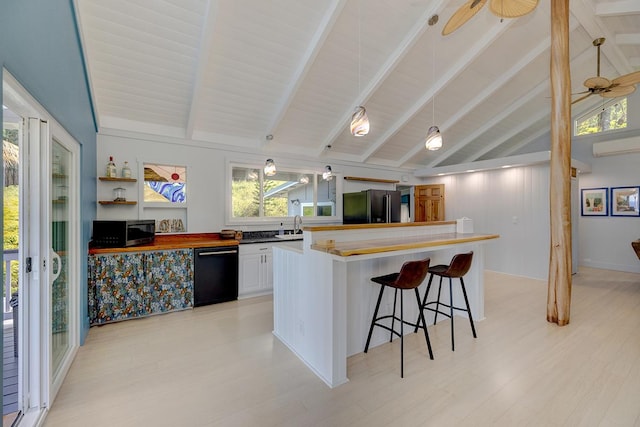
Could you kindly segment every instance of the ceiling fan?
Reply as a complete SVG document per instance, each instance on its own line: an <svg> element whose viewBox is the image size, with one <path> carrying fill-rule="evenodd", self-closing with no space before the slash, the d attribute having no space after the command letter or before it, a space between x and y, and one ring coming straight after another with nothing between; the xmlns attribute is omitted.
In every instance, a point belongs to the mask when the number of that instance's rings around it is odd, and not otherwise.
<svg viewBox="0 0 640 427"><path fill-rule="evenodd" d="M593 41L593 45L597 47L597 76L586 79L583 83L587 90L578 94L587 94L573 101L572 105L587 98L592 95L597 94L605 98L613 98L627 95L634 92L636 88L635 85L640 82L640 71L633 72L619 77L615 79L611 80L600 76L600 46L605 43L605 38L598 38Z"/></svg>
<svg viewBox="0 0 640 427"><path fill-rule="evenodd" d="M514 18L523 16L533 11L538 4L538 0L490 0L490 9L493 14L501 18ZM442 31L442 35L448 35L457 29L473 17L485 4L488 0L469 0L455 12L444 27Z"/></svg>

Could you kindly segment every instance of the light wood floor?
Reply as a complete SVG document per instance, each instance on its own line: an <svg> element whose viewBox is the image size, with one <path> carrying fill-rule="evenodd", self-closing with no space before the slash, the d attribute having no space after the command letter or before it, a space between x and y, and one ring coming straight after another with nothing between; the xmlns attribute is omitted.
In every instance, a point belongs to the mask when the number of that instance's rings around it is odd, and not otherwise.
<svg viewBox="0 0 640 427"><path fill-rule="evenodd" d="M266 296L91 329L45 422L46 427L101 426L424 426L629 426L640 425L640 275L583 268L574 278L571 323L563 328L546 322L546 282L486 272L486 319L477 323L479 337L474 341L465 318L456 322L456 352L450 350L448 321L429 328L436 360L428 360L423 335L411 334L405 342L405 379L399 377L399 343L386 344L350 358L348 365L349 383L331 390L272 335L272 300Z"/></svg>

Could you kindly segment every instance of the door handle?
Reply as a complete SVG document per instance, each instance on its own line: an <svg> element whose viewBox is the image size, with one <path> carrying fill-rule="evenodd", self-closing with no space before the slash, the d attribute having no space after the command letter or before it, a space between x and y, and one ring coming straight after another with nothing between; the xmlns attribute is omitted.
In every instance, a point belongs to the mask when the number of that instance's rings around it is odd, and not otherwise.
<svg viewBox="0 0 640 427"><path fill-rule="evenodd" d="M211 256L227 254L234 254L238 252L237 250L229 250L227 251L220 251L206 252L202 252L197 255L199 256Z"/></svg>
<svg viewBox="0 0 640 427"><path fill-rule="evenodd" d="M58 254L54 251L52 249L51 253L52 261L52 266L51 271L53 275L52 282L56 280L59 276L61 271L61 259Z"/></svg>

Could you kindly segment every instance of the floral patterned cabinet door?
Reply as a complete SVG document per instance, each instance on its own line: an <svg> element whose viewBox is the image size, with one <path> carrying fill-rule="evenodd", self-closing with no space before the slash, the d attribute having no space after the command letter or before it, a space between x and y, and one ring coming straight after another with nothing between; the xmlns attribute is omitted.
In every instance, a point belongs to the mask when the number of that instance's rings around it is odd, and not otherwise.
<svg viewBox="0 0 640 427"><path fill-rule="evenodd" d="M184 309L193 307L193 282L194 278L193 267L193 249L187 249L146 252L145 264L146 282L151 313L158 313Z"/></svg>
<svg viewBox="0 0 640 427"><path fill-rule="evenodd" d="M124 253L120 254L91 255L89 261L89 311L91 324L99 324L143 316L149 312L148 298L145 291L144 258L144 253Z"/></svg>

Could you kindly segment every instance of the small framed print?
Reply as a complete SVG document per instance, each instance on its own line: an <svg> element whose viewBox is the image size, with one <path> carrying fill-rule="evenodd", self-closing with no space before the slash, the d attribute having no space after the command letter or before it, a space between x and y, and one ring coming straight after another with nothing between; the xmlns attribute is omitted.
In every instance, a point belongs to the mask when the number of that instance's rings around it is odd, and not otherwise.
<svg viewBox="0 0 640 427"><path fill-rule="evenodd" d="M611 188L611 216L619 216L636 217L640 216L639 201L640 187L636 186L637 187L615 187Z"/></svg>
<svg viewBox="0 0 640 427"><path fill-rule="evenodd" d="M608 216L608 205L607 200L608 190L605 186L604 188L589 188L581 190L581 216Z"/></svg>

